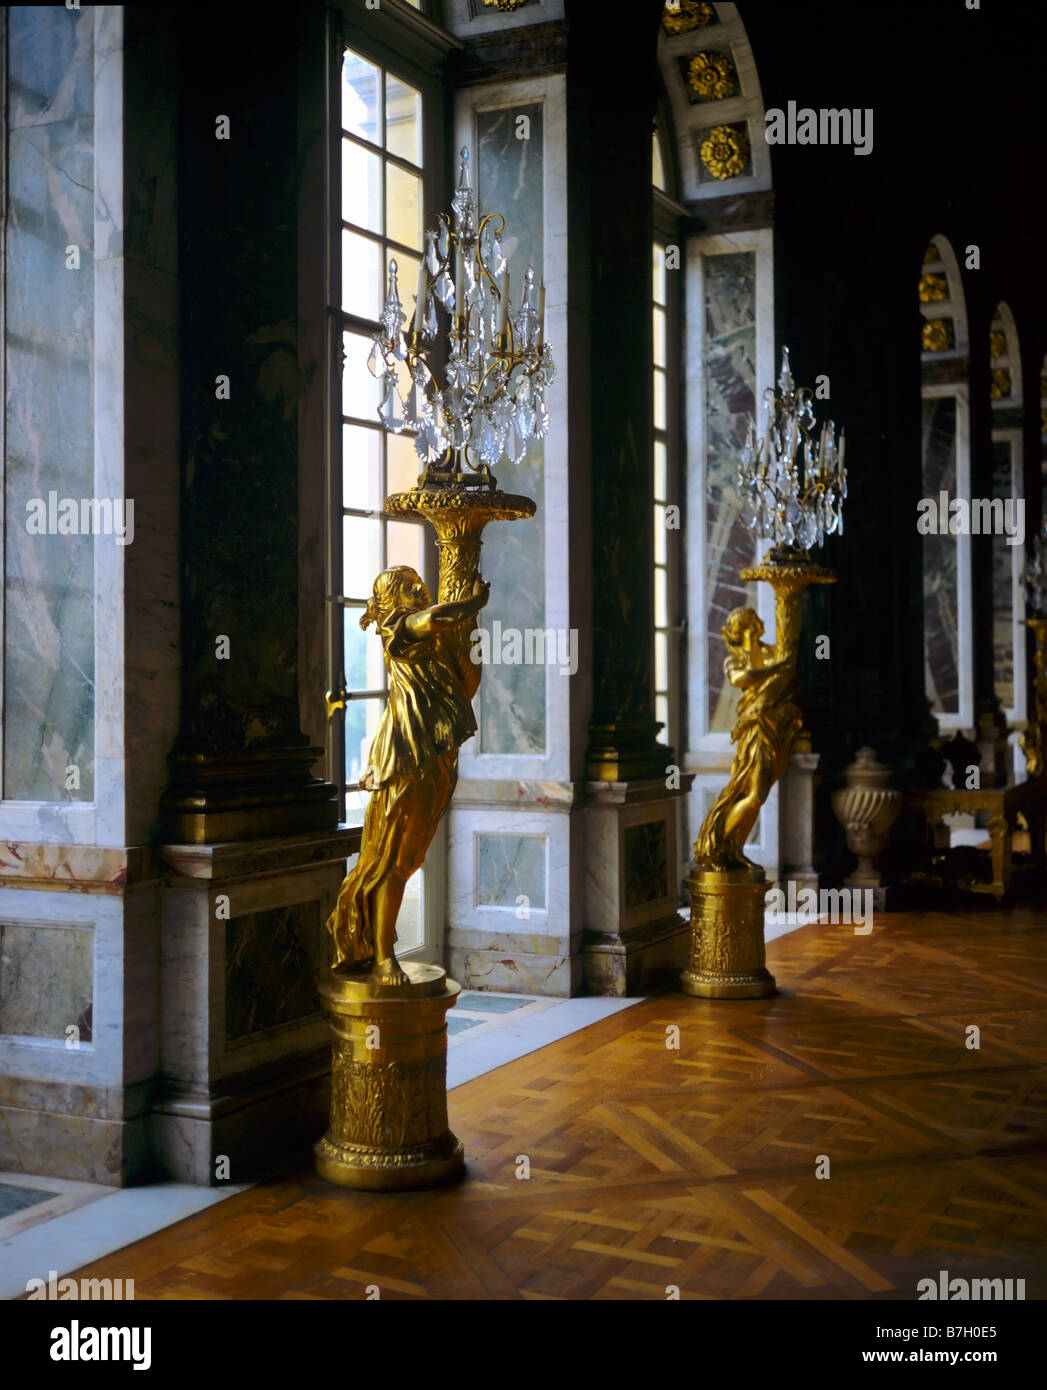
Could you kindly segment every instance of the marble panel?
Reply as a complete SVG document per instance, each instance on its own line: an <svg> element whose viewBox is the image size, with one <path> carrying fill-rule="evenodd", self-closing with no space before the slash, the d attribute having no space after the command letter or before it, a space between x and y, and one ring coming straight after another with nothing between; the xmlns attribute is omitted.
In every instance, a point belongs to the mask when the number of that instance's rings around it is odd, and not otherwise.
<svg viewBox="0 0 1047 1390"><path fill-rule="evenodd" d="M535 956L522 953L509 953L501 949L489 951L466 951L451 946L446 953L448 974L466 988L473 990L490 990L511 993L569 996L575 992L574 986L580 981L580 958L566 955L549 956L545 955Z"/></svg>
<svg viewBox="0 0 1047 1390"><path fill-rule="evenodd" d="M626 910L638 907L648 902L662 900L669 895L668 874L668 828L665 818L624 827L623 842L624 904Z"/></svg>
<svg viewBox="0 0 1047 1390"><path fill-rule="evenodd" d="M92 1042L93 962L93 934L89 929L0 922L0 1032L8 1036L40 1038L65 1042L69 1026L76 1026L81 1044Z"/></svg>
<svg viewBox="0 0 1047 1390"><path fill-rule="evenodd" d="M547 909L547 879L546 864L548 839L544 837L501 835L479 835L477 839L477 906L515 908L521 895L526 898L528 906L543 911Z"/></svg>
<svg viewBox="0 0 1047 1390"><path fill-rule="evenodd" d="M480 212L498 211L507 219L502 243L511 274L511 303L519 307L527 266L534 265L536 283L542 283L544 244L544 103L522 100L514 105L476 112L476 178ZM498 618L503 629L545 628L545 548L544 443L531 439L523 460L510 472L511 465L502 464L500 483L508 490L532 497L538 505L534 518L490 529L482 560L483 575L491 581L491 598L480 620L488 628ZM490 664L484 669L480 692L479 740L481 753L538 755L547 751L546 666ZM530 123L529 139L517 139L517 117L526 116Z"/></svg>
<svg viewBox="0 0 1047 1390"><path fill-rule="evenodd" d="M27 504L36 499L60 498L94 496L92 390L94 231L93 14L50 7L13 7L10 20L9 69L8 205L5 239L5 626L4 795L6 799L61 802L93 800L94 670L93 580L94 543L90 534L29 535ZM69 247L75 247L80 263L70 268ZM78 770L78 787L65 770L73 764Z"/></svg>
<svg viewBox="0 0 1047 1390"><path fill-rule="evenodd" d="M1015 703L1015 591L1014 560L1017 547L1009 544L1005 535L992 535L993 651L994 693L1005 711L1013 710ZM1010 437L992 440L993 473L992 497L1005 500L1014 498L1021 490L1015 486L1014 450Z"/></svg>
<svg viewBox="0 0 1047 1390"><path fill-rule="evenodd" d="M226 976L225 1036L227 1046L247 1040L267 1030L322 1014L316 983L323 967L320 903L316 901L235 917L227 924L225 938Z"/></svg>
<svg viewBox="0 0 1047 1390"><path fill-rule="evenodd" d="M0 1169L119 1186L144 1165L146 1149L145 1123L142 1117L131 1121L103 1119L0 1106Z"/></svg>
<svg viewBox="0 0 1047 1390"><path fill-rule="evenodd" d="M733 726L738 695L722 674L726 650L720 631L730 612L742 604L757 607L756 586L739 580L739 571L755 559L754 537L742 523L735 484L739 450L744 444L748 418L756 418L756 255L753 251L708 256L704 259L706 372L706 450L704 479L690 477L687 487L703 489L707 500L706 592L707 600L708 727L711 732L728 733Z"/></svg>
<svg viewBox="0 0 1047 1390"><path fill-rule="evenodd" d="M926 692L934 714L958 714L960 707L959 673L958 546L956 537L930 534L922 537L924 640ZM935 396L922 400L922 482L924 495L935 498L944 490L952 497L957 496L957 402L954 396Z"/></svg>
<svg viewBox="0 0 1047 1390"><path fill-rule="evenodd" d="M0 1220L34 1205L52 1199L56 1194L50 1191L10 1185L0 1182Z"/></svg>
<svg viewBox="0 0 1047 1390"><path fill-rule="evenodd" d="M59 5L42 6L11 6L8 10L8 105L10 126L14 129L45 124L93 114L93 7L71 10Z"/></svg>
<svg viewBox="0 0 1047 1390"><path fill-rule="evenodd" d="M111 1087L124 1094L154 1073L157 1055L157 892L155 886L144 885L120 895L66 892L56 898L54 891L0 887L0 922L58 934L77 932L93 941L93 992L86 995L91 1004L91 1042L74 1050L65 1046L64 1028L78 1017L48 1019L48 1033L26 1036L0 1034L0 1075L72 1086ZM72 1011L74 1000L66 993L58 1014ZM53 988L46 973L36 981L39 991ZM41 957L49 961L54 948L49 944ZM62 980L56 977L55 996ZM51 1101L45 1100L42 1108L51 1108Z"/></svg>

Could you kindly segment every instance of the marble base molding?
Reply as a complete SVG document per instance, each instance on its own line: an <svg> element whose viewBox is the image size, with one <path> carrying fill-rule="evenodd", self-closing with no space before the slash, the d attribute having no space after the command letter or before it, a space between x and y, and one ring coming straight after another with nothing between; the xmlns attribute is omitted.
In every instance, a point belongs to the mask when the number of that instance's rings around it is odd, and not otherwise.
<svg viewBox="0 0 1047 1390"><path fill-rule="evenodd" d="M201 844L257 840L304 831L334 829L338 818L337 788L311 775L310 768L323 754L323 749L307 745L246 751L226 755L180 754L171 759L171 780L160 802L166 838L171 841Z"/></svg>
<svg viewBox="0 0 1047 1390"><path fill-rule="evenodd" d="M589 800L586 810L586 918L581 954L586 991L593 994L623 996L644 992L674 979L687 960L688 925L680 915L680 872L678 858L678 818L694 777L683 773L679 789L667 790L664 778L625 782L595 782L588 785Z"/></svg>

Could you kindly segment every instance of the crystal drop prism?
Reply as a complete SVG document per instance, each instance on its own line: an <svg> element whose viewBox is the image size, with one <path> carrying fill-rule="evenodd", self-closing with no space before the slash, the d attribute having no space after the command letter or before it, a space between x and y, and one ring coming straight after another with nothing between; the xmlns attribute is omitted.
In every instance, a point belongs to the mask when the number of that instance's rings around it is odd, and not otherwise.
<svg viewBox="0 0 1047 1390"><path fill-rule="evenodd" d="M513 425L509 433L506 443L506 451L511 462L518 465L522 460L526 451L526 438L520 431L518 421L514 419Z"/></svg>
<svg viewBox="0 0 1047 1390"><path fill-rule="evenodd" d="M378 410L379 417L387 430L394 433L402 432L404 425L402 406L397 389L397 377L395 371L387 371L383 376L383 395Z"/></svg>
<svg viewBox="0 0 1047 1390"><path fill-rule="evenodd" d="M436 247L436 233L430 230L426 235L426 245L425 262L429 276L435 278L440 269L440 260Z"/></svg>
<svg viewBox="0 0 1047 1390"><path fill-rule="evenodd" d="M436 339L438 331L438 324L434 299L430 294L426 301L423 324L423 330L425 337L431 341Z"/></svg>
<svg viewBox="0 0 1047 1390"><path fill-rule="evenodd" d="M437 299L447 312L452 312L454 300L454 283L446 268L441 270L435 281L434 290Z"/></svg>
<svg viewBox="0 0 1047 1390"><path fill-rule="evenodd" d="M380 349L379 339L377 337L372 343L371 350L367 360L367 366L372 376L377 378L380 373L380 368L384 370L384 357Z"/></svg>
<svg viewBox="0 0 1047 1390"><path fill-rule="evenodd" d="M549 426L549 414L545 404L544 395L540 392L536 392L534 396L535 421L532 432L536 439L541 439L546 436Z"/></svg>

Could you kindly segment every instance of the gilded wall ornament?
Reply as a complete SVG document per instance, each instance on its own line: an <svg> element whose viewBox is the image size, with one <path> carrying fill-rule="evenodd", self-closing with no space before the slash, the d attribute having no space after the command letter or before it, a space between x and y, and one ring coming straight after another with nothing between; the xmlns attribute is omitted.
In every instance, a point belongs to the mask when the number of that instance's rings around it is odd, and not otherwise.
<svg viewBox="0 0 1047 1390"><path fill-rule="evenodd" d="M918 289L920 302L940 302L948 299L948 286L946 278L941 274L927 273L920 277Z"/></svg>
<svg viewBox="0 0 1047 1390"><path fill-rule="evenodd" d="M941 352L950 349L954 346L954 338L953 321L947 317L942 319L925 320L922 329L922 350L929 352Z"/></svg>
<svg viewBox="0 0 1047 1390"><path fill-rule="evenodd" d="M1007 350L1006 333L999 330L992 330L989 335L990 343L990 355L995 358L1006 355Z"/></svg>
<svg viewBox="0 0 1047 1390"><path fill-rule="evenodd" d="M923 257L923 261L925 264L934 262L940 259L940 254L935 244L932 242L925 251Z"/></svg>
<svg viewBox="0 0 1047 1390"><path fill-rule="evenodd" d="M662 18L663 31L668 35L677 35L714 23L716 19L713 5L699 0L669 0L664 7Z"/></svg>
<svg viewBox="0 0 1047 1390"><path fill-rule="evenodd" d="M693 103L722 100L737 93L739 89L738 75L730 56L722 52L706 50L686 59L680 59L689 100Z"/></svg>
<svg viewBox="0 0 1047 1390"><path fill-rule="evenodd" d="M743 128L725 125L721 125L712 128L700 145L699 153L704 166L714 178L723 180L742 174L747 166L750 152L748 139Z"/></svg>
<svg viewBox="0 0 1047 1390"><path fill-rule="evenodd" d="M990 396L992 400L1000 400L1010 397L1012 388L1010 371L1006 369L994 369L991 374L990 389Z"/></svg>
<svg viewBox="0 0 1047 1390"><path fill-rule="evenodd" d="M518 9L528 2L526 0L482 0L482 3L485 8L495 8L500 11L510 13Z"/></svg>

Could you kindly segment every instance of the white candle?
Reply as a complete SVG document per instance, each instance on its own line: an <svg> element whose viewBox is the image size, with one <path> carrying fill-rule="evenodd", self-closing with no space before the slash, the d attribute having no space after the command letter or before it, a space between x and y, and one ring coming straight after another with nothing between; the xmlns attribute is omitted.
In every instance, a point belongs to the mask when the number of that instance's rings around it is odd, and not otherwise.
<svg viewBox="0 0 1047 1390"><path fill-rule="evenodd" d="M544 341L544 324L545 308L546 290L543 282L540 287L539 293L538 310L538 337L537 341L539 345Z"/></svg>
<svg viewBox="0 0 1047 1390"><path fill-rule="evenodd" d="M424 261L419 268L416 310L414 325L414 333L421 334L423 330L424 320L424 308L427 283Z"/></svg>
<svg viewBox="0 0 1047 1390"><path fill-rule="evenodd" d="M465 309L465 289L464 258L460 248L456 251L455 268L455 315L464 315Z"/></svg>
<svg viewBox="0 0 1047 1390"><path fill-rule="evenodd" d="M505 337L507 326L507 320L510 292L510 272L507 266L504 276L499 304L498 323L498 332L501 337Z"/></svg>

